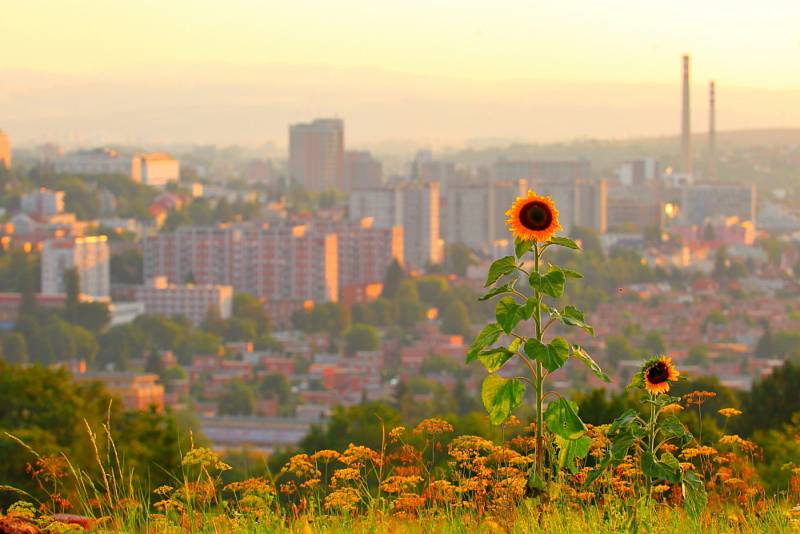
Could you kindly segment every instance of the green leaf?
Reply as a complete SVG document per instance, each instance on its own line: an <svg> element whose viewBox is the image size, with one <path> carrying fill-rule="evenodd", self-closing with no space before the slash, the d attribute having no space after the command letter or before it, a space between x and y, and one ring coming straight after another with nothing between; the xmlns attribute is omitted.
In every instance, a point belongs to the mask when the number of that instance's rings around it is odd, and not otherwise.
<svg viewBox="0 0 800 534"><path fill-rule="evenodd" d="M529 320L535 312L537 304L537 300L531 296L522 306L520 312L522 319Z"/></svg>
<svg viewBox="0 0 800 534"><path fill-rule="evenodd" d="M520 311L522 306L516 303L512 297L504 297L497 302L495 312L497 322L505 333L510 334L522 317Z"/></svg>
<svg viewBox="0 0 800 534"><path fill-rule="evenodd" d="M517 379L507 379L495 374L490 374L484 380L482 385L481 396L484 405L489 415L490 421L493 425L499 425L510 415L513 410L521 404L525 390L525 384L521 381Z"/></svg>
<svg viewBox="0 0 800 534"><path fill-rule="evenodd" d="M587 323L585 321L584 312L573 306L566 306L560 315L561 322L567 325L579 327L588 333L594 336L594 329Z"/></svg>
<svg viewBox="0 0 800 534"><path fill-rule="evenodd" d="M591 443L591 439L588 435L584 435L577 439L573 440L567 440L557 435L556 439L559 449L559 467L566 468L574 475L578 470L575 461L576 458L585 458L588 453Z"/></svg>
<svg viewBox="0 0 800 534"><path fill-rule="evenodd" d="M564 274L566 278L570 278L579 279L583 278L582 274L576 271L559 267L559 268Z"/></svg>
<svg viewBox="0 0 800 534"><path fill-rule="evenodd" d="M682 483L682 491L687 512L690 517L695 518L699 517L707 505L707 495L704 482L694 471L688 471L684 476Z"/></svg>
<svg viewBox="0 0 800 534"><path fill-rule="evenodd" d="M493 297L501 294L513 292L512 291L516 281L512 281L497 287L493 288L483 295L478 298L479 301L485 301Z"/></svg>
<svg viewBox="0 0 800 534"><path fill-rule="evenodd" d="M580 250L579 246L576 242L571 239L564 237L558 236L560 237L552 237L549 241L549 243L560 246L568 248L575 250Z"/></svg>
<svg viewBox="0 0 800 534"><path fill-rule="evenodd" d="M499 348L490 349L483 351L478 355L478 359L484 365L488 372L492 373L500 369L507 361L513 357L514 353L504 347L497 347Z"/></svg>
<svg viewBox="0 0 800 534"><path fill-rule="evenodd" d="M515 238L515 254L517 258L520 258L532 248L534 242L532 241L521 240L520 238Z"/></svg>
<svg viewBox="0 0 800 534"><path fill-rule="evenodd" d="M609 450L610 457L616 462L623 460L628 453L629 450L636 440L636 437L631 433L620 434L613 442Z"/></svg>
<svg viewBox="0 0 800 534"><path fill-rule="evenodd" d="M610 456L606 456L599 465L595 469L590 472L585 481L583 485L587 487L593 483L612 463L612 459Z"/></svg>
<svg viewBox="0 0 800 534"><path fill-rule="evenodd" d="M531 287L546 295L556 298L560 297L563 293L566 279L564 273L560 270L556 269L552 269L544 275L534 272L530 274L529 280Z"/></svg>
<svg viewBox="0 0 800 534"><path fill-rule="evenodd" d="M494 344L499 338L502 332L502 328L496 323L490 323L484 327L475 339L469 349L466 361L468 363L475 360L478 356L478 354L488 346Z"/></svg>
<svg viewBox="0 0 800 534"><path fill-rule="evenodd" d="M545 411L544 416L545 423L549 430L567 440L576 440L585 434L587 428L577 414L577 405L573 402L559 397L559 399L550 403Z"/></svg>
<svg viewBox="0 0 800 534"><path fill-rule="evenodd" d="M507 256L494 261L491 265L489 269L486 282L484 287L487 287L496 282L499 278L512 272L517 268L515 258L512 256Z"/></svg>
<svg viewBox="0 0 800 534"><path fill-rule="evenodd" d="M637 412L633 409L628 409L613 421L607 433L609 435L613 435L618 431L626 429L635 421L637 416Z"/></svg>
<svg viewBox="0 0 800 534"><path fill-rule="evenodd" d="M647 476L655 479L669 481L667 482L676 483L680 482L681 476L681 468L676 458L669 453L663 453L661 461L657 460L650 451L646 451L642 454L641 463L641 468L643 473Z"/></svg>
<svg viewBox="0 0 800 534"><path fill-rule="evenodd" d="M605 374L599 366L583 348L577 345L572 345L572 354L586 365L592 372L596 376L600 379L608 383L611 381L607 374Z"/></svg>
<svg viewBox="0 0 800 534"><path fill-rule="evenodd" d="M563 366L566 362L569 356L569 345L563 338L557 337L552 340L550 344L546 345L535 339L530 339L525 343L524 350L526 354L532 359L539 361L549 372L553 372Z"/></svg>

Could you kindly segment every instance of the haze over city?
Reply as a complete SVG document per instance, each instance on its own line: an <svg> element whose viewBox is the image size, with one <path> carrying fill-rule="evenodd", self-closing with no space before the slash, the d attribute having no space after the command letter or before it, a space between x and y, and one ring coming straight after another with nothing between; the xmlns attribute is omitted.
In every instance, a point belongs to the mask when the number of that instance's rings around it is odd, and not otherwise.
<svg viewBox="0 0 800 534"><path fill-rule="evenodd" d="M285 125L312 116L337 116L348 120L348 141L367 148L387 141L425 143L434 147L506 141L546 142L584 138L623 138L677 134L679 105L674 84L682 52L694 56L692 96L701 103L708 80L718 80L718 130L800 127L800 111L794 104L800 96L800 37L794 24L800 13L795 2L772 2L768 8L747 2L603 2L602 9L575 1L555 4L516 2L482 4L477 2L331 3L310 1L287 4L254 2L143 2L109 5L96 1L65 2L38 0L9 4L0 23L0 44L7 52L0 61L0 119L20 143L48 140L73 145L104 143L207 143L285 146ZM693 124L704 125L708 115L704 106L693 107ZM19 22L36 19L34 28Z"/></svg>

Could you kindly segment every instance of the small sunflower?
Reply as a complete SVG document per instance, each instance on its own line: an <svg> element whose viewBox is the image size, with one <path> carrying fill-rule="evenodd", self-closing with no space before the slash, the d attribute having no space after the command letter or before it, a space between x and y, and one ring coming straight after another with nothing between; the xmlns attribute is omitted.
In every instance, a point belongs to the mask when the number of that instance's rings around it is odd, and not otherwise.
<svg viewBox="0 0 800 534"><path fill-rule="evenodd" d="M673 365L671 358L667 357L661 357L650 360L642 367L641 376L645 389L650 393L655 395L668 392L670 388L670 383L678 380L680 376L679 372Z"/></svg>
<svg viewBox="0 0 800 534"><path fill-rule="evenodd" d="M561 227L559 223L559 214L551 198L536 195L533 191L529 190L527 196L517 198L510 209L506 212L508 216L507 225L512 234L521 240L543 242L548 241Z"/></svg>

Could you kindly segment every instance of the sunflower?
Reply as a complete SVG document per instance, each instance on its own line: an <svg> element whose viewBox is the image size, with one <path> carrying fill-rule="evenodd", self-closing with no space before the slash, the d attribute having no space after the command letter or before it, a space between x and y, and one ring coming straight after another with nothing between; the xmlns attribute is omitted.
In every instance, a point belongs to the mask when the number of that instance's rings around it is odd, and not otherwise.
<svg viewBox="0 0 800 534"><path fill-rule="evenodd" d="M543 242L548 241L561 227L559 223L559 214L551 198L536 195L533 191L529 190L527 196L517 198L510 209L506 212L508 216L507 225L513 235L521 240Z"/></svg>
<svg viewBox="0 0 800 534"><path fill-rule="evenodd" d="M673 364L671 358L667 357L660 357L649 361L645 364L642 370L641 375L644 386L647 391L655 395L668 392L670 388L670 382L678 380L680 374Z"/></svg>

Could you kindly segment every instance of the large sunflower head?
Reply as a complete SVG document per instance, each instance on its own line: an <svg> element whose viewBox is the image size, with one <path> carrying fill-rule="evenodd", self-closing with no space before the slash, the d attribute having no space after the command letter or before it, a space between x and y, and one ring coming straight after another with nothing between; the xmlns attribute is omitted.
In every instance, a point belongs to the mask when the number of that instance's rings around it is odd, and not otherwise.
<svg viewBox="0 0 800 534"><path fill-rule="evenodd" d="M529 190L527 196L517 198L510 209L506 212L508 216L507 225L513 235L521 240L543 242L548 241L561 227L559 223L559 214L551 198L536 195L533 191Z"/></svg>
<svg viewBox="0 0 800 534"><path fill-rule="evenodd" d="M652 359L645 363L640 374L640 382L649 393L656 395L666 393L670 390L670 382L678 381L680 374L673 364L671 358L663 356Z"/></svg>

